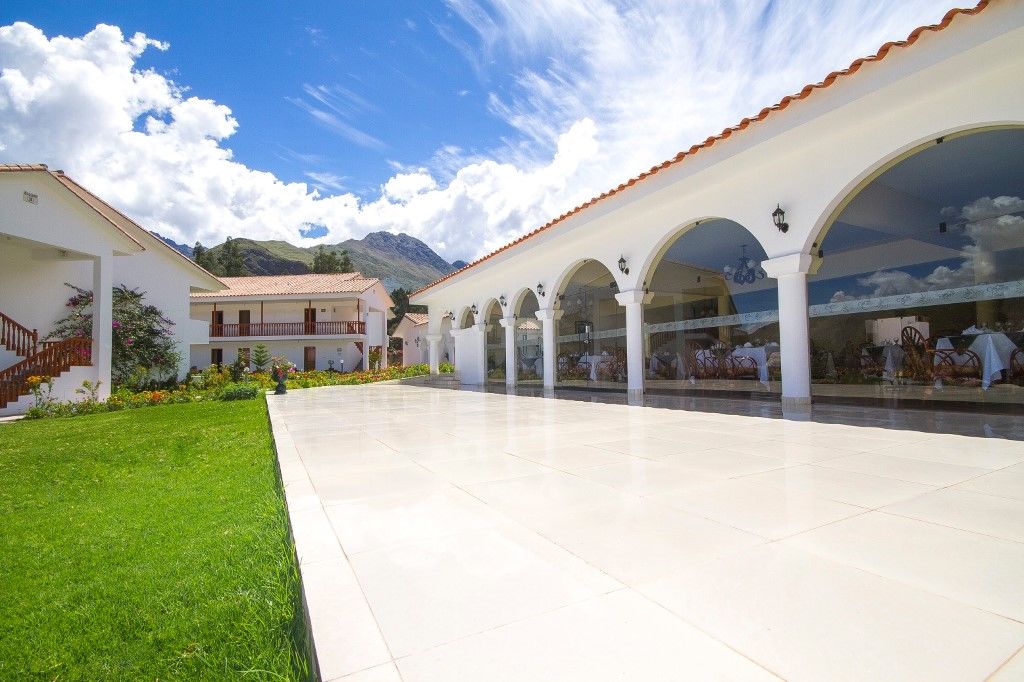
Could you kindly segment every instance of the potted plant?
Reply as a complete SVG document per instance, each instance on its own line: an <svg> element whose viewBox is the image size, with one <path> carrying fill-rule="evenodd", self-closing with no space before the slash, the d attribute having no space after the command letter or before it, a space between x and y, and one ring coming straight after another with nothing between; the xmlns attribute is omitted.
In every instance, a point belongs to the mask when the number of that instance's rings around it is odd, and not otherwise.
<svg viewBox="0 0 1024 682"><path fill-rule="evenodd" d="M279 356L272 359L272 377L276 382L275 395L287 394L286 380L287 376L296 366L283 356Z"/></svg>

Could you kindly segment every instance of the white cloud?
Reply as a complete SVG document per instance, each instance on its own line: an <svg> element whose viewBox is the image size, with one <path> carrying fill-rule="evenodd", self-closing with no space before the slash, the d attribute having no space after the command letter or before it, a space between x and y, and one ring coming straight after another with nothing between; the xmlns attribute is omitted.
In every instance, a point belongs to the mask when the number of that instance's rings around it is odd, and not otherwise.
<svg viewBox="0 0 1024 682"><path fill-rule="evenodd" d="M766 2L613 3L608 0L536 0L529 2L451 0L452 20L469 24L474 40L455 39L458 32L434 22L439 32L449 37L486 83L489 69L516 73L515 85L490 96L490 113L510 123L518 134L468 157L455 140L429 158L398 166L373 201L342 192L342 178L310 170L311 183L289 183L233 160L228 143L238 125L227 105L187 95L187 88L135 63L144 50L169 47L140 34L126 39L117 27L101 25L82 37L49 37L26 23L0 27L0 159L10 162L45 162L65 170L147 226L179 241L219 241L228 235L283 239L299 243L334 242L376 230L403 231L419 237L450 259L477 257L791 92L914 28L939 19L949 0L912 0L901 3ZM383 150L387 142L353 125L354 115L372 106L356 94L331 86L307 85L293 101L324 127L370 149ZM299 229L306 224L324 225L329 234L316 240L299 239Z"/></svg>
<svg viewBox="0 0 1024 682"><path fill-rule="evenodd" d="M943 213L963 221L964 234L971 243L964 246L962 252L963 260L955 267L940 265L923 277L916 277L902 270L881 270L856 279L859 286L869 289L868 293L850 294L841 290L834 293L830 302L839 302L969 286L977 284L1009 281L1024 276L1024 265L1015 252L1024 239L1024 198L1006 196L986 197L976 199L958 211L952 207L943 209Z"/></svg>

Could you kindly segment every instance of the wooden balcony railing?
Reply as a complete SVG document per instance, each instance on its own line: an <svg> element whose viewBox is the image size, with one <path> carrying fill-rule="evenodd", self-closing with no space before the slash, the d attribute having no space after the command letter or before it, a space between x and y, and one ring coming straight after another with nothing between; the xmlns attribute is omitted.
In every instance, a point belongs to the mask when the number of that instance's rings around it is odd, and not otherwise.
<svg viewBox="0 0 1024 682"><path fill-rule="evenodd" d="M311 323L303 322L278 322L218 324L210 324L209 334L210 338L297 336L348 335L365 334L365 323L360 321L324 321Z"/></svg>
<svg viewBox="0 0 1024 682"><path fill-rule="evenodd" d="M56 377L75 366L91 366L91 348L92 340L88 338L70 338L54 343L47 343L45 348L12 366L0 371L0 408L30 392L28 381L30 376Z"/></svg>
<svg viewBox="0 0 1024 682"><path fill-rule="evenodd" d="M36 330L29 329L4 314L0 312L0 343L9 350L22 357L28 357L36 352L38 343L38 334Z"/></svg>

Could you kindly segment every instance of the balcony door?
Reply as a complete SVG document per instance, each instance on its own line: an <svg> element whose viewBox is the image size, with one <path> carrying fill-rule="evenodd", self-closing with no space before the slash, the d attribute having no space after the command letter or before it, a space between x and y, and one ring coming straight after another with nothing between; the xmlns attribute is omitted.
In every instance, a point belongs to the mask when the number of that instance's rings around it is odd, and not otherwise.
<svg viewBox="0 0 1024 682"><path fill-rule="evenodd" d="M215 310L211 314L211 325L210 336L214 336L218 337L223 335L223 326L224 316L223 311Z"/></svg>
<svg viewBox="0 0 1024 682"><path fill-rule="evenodd" d="M305 334L316 334L316 318L317 308L305 308L304 312Z"/></svg>
<svg viewBox="0 0 1024 682"><path fill-rule="evenodd" d="M239 330L239 336L250 336L250 310L239 310L238 314Z"/></svg>

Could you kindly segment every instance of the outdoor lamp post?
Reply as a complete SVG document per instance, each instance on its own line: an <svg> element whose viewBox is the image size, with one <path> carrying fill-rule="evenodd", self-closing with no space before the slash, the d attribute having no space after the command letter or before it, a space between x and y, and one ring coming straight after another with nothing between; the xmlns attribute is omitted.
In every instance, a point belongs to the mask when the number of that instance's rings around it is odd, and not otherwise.
<svg viewBox="0 0 1024 682"><path fill-rule="evenodd" d="M781 232L786 233L790 227L785 220L785 212L778 203L777 208L773 211L772 216L774 224Z"/></svg>

